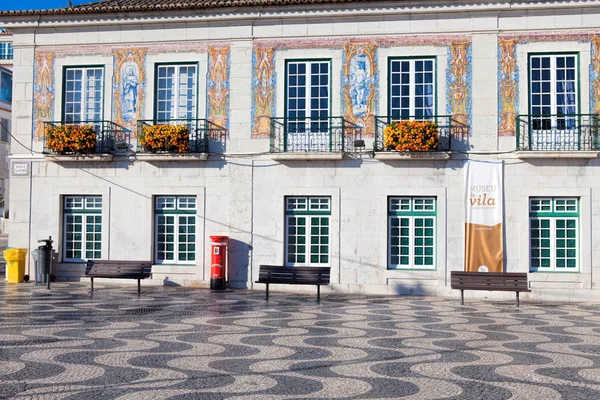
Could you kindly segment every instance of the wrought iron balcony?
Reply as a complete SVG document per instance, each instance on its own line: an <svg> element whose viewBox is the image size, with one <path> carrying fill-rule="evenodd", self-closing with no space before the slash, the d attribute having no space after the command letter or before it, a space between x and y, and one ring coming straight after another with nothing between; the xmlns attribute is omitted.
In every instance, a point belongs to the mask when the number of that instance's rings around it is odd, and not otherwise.
<svg viewBox="0 0 600 400"><path fill-rule="evenodd" d="M138 120L138 153L204 153L208 152L208 142L210 138L218 140L226 136L226 129L211 122L205 119L173 119L169 120Z"/></svg>
<svg viewBox="0 0 600 400"><path fill-rule="evenodd" d="M437 145L433 148L420 151L447 152L451 150L451 137L453 133L462 138L468 130L468 127L463 127L458 123L453 124L452 117L447 115L438 115L434 116L398 116L394 117L390 116L379 116L375 117L375 131L374 152L396 151L385 144L385 128L393 122L402 121L429 121L433 122L438 136ZM411 153L415 151L419 152L419 150L411 150ZM458 130L461 132L453 132Z"/></svg>
<svg viewBox="0 0 600 400"><path fill-rule="evenodd" d="M86 121L70 122L58 121L44 122L44 153L55 155L75 155L109 154L127 151L129 147L131 132L130 130L111 121L101 121Z"/></svg>
<svg viewBox="0 0 600 400"><path fill-rule="evenodd" d="M599 142L599 114L553 114L551 115L521 115L517 116L516 135L516 144L517 150L524 151L596 151L600 149Z"/></svg>
<svg viewBox="0 0 600 400"><path fill-rule="evenodd" d="M365 146L362 140L362 128L340 117L288 118L280 117L271 119L270 148L271 153L335 153L354 152Z"/></svg>

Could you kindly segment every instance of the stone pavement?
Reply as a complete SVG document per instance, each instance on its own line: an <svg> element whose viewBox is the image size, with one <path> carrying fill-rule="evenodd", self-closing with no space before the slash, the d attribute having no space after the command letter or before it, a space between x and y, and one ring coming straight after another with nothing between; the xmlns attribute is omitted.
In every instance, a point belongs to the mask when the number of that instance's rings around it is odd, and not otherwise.
<svg viewBox="0 0 600 400"><path fill-rule="evenodd" d="M54 283L51 291L32 284L7 285L0 282L0 397L12 398L77 399L326 399L341 398L364 399L402 398L419 399L600 399L600 307L596 304L531 303L525 300L519 310L512 301L470 301L462 308L458 299L389 296L325 295L318 305L314 293L273 293L268 303L262 291L230 290L220 293L184 287L143 287L139 299L134 285L98 284L93 296L86 285L78 283Z"/></svg>

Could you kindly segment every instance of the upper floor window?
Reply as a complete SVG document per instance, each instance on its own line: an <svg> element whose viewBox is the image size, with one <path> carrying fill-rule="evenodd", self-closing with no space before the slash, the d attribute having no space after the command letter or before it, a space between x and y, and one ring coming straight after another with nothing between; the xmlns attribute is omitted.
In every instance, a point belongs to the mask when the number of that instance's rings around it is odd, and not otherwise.
<svg viewBox="0 0 600 400"><path fill-rule="evenodd" d="M287 147L289 151L310 150L316 151L328 149L330 145L330 71L330 60L320 60L297 61L293 60L286 63L286 114L288 135L287 140Z"/></svg>
<svg viewBox="0 0 600 400"><path fill-rule="evenodd" d="M191 64L182 64L180 65L157 65L156 70L156 99L155 107L156 119L162 121L168 121L176 119L193 119L197 118L197 65Z"/></svg>
<svg viewBox="0 0 600 400"><path fill-rule="evenodd" d="M0 73L0 101L7 103L12 103L12 75L6 72L2 71Z"/></svg>
<svg viewBox="0 0 600 400"><path fill-rule="evenodd" d="M389 115L394 118L402 117L403 118L413 117L417 118L430 117L435 114L435 58L389 58L389 79L388 83L389 105Z"/></svg>
<svg viewBox="0 0 600 400"><path fill-rule="evenodd" d="M13 59L13 47L12 43L2 42L4 43L0 43L0 60L7 60Z"/></svg>
<svg viewBox="0 0 600 400"><path fill-rule="evenodd" d="M532 117L532 128L536 130L543 129L569 129L575 126L579 107L578 100L579 95L578 90L577 56L573 54L557 54L555 55L530 55L529 59L530 93L530 113Z"/></svg>
<svg viewBox="0 0 600 400"><path fill-rule="evenodd" d="M63 112L64 122L69 122L98 121L102 120L103 86L103 67L67 67L64 71L64 85Z"/></svg>

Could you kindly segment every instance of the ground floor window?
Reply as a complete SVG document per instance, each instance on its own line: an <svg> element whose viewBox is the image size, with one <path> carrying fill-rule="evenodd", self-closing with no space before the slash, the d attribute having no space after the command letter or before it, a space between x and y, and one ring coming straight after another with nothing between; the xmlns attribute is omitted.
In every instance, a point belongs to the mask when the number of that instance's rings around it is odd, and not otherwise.
<svg viewBox="0 0 600 400"><path fill-rule="evenodd" d="M388 265L390 269L435 269L436 220L436 199L432 197L389 197L388 202Z"/></svg>
<svg viewBox="0 0 600 400"><path fill-rule="evenodd" d="M63 240L63 259L66 261L85 261L88 259L100 259L102 256L102 196L70 196L64 196L63 219L63 227L64 231Z"/></svg>
<svg viewBox="0 0 600 400"><path fill-rule="evenodd" d="M155 201L155 263L180 264L193 264L196 260L195 254L196 248L196 196L156 196Z"/></svg>
<svg viewBox="0 0 600 400"><path fill-rule="evenodd" d="M330 197L288 197L285 199L286 205L286 235L285 240L286 252L285 257L287 266L327 266L330 262L330 233L331 201Z"/></svg>
<svg viewBox="0 0 600 400"><path fill-rule="evenodd" d="M530 198L529 204L530 238L530 271L539 271L570 272L578 271L579 267L578 255L579 251L579 199L572 198L546 197L544 198Z"/></svg>

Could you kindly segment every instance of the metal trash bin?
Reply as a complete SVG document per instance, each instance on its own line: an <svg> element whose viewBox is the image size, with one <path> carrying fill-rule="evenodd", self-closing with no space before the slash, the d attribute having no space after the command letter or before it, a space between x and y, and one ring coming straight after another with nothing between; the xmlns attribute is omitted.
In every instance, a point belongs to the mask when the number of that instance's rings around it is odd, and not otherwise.
<svg viewBox="0 0 600 400"><path fill-rule="evenodd" d="M50 281L52 281L51 271L53 258L53 252L52 245L53 241L51 236L47 239L38 240L38 243L45 243L38 247L38 265L36 271L36 282L38 277L38 273L44 276L44 282L48 284L48 288L50 288Z"/></svg>
<svg viewBox="0 0 600 400"><path fill-rule="evenodd" d="M34 279L36 284L43 283L47 283L47 276L46 274L42 274L41 269L39 266L39 255L40 249L36 249L32 251L32 256L34 260Z"/></svg>

